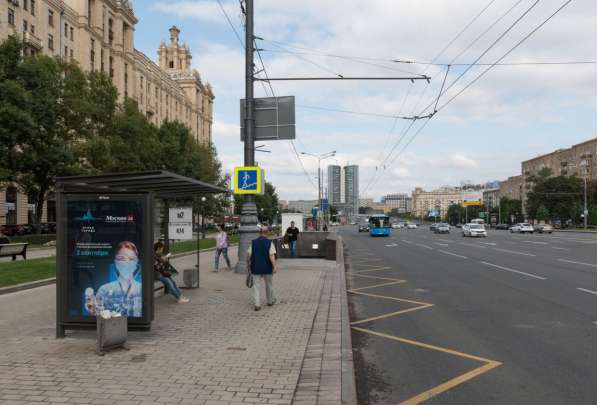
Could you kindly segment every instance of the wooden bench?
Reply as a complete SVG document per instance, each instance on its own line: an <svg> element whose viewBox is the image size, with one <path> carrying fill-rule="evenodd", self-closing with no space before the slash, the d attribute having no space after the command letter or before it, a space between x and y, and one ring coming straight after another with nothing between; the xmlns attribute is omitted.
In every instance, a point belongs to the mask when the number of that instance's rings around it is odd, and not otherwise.
<svg viewBox="0 0 597 405"><path fill-rule="evenodd" d="M28 243L13 243L9 244L0 244L0 257L11 257L12 255L12 260L15 261L17 256L22 256L26 260L26 252Z"/></svg>

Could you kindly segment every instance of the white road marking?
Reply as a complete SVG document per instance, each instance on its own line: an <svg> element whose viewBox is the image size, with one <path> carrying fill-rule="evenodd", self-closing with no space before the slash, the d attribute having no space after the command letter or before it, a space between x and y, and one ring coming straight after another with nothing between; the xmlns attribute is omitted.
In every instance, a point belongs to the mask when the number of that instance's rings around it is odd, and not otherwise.
<svg viewBox="0 0 597 405"><path fill-rule="evenodd" d="M519 274L530 277L542 280L546 280L546 278L532 274L513 269L493 264L487 262L481 261L482 264L496 268L506 271Z"/></svg>
<svg viewBox="0 0 597 405"><path fill-rule="evenodd" d="M559 250L569 251L570 249L558 247L552 247L552 249Z"/></svg>
<svg viewBox="0 0 597 405"><path fill-rule="evenodd" d="M440 241L449 243L453 241L451 240L441 239L437 239Z"/></svg>
<svg viewBox="0 0 597 405"><path fill-rule="evenodd" d="M597 265L588 263L581 262L568 260L564 259L556 259L560 262L564 262L569 263L582 265L592 267L597 267Z"/></svg>
<svg viewBox="0 0 597 405"><path fill-rule="evenodd" d="M438 242L434 243L439 246L444 246L442 247L448 246L450 245L443 243L436 243Z"/></svg>
<svg viewBox="0 0 597 405"><path fill-rule="evenodd" d="M384 245L387 247L394 247L399 246L395 243L390 244Z"/></svg>
<svg viewBox="0 0 597 405"><path fill-rule="evenodd" d="M411 241L405 240L403 240L401 241L409 244L413 244L413 242Z"/></svg>
<svg viewBox="0 0 597 405"><path fill-rule="evenodd" d="M587 289L581 288L577 288L577 290L585 292L591 294L597 295L597 291L595 291Z"/></svg>
<svg viewBox="0 0 597 405"><path fill-rule="evenodd" d="M474 247L486 249L488 247L484 246L483 246L472 244L461 242L459 243L462 245Z"/></svg>
<svg viewBox="0 0 597 405"><path fill-rule="evenodd" d="M549 243L545 242L541 242L533 241L523 240L522 242L534 244L541 245L546 245Z"/></svg>
<svg viewBox="0 0 597 405"><path fill-rule="evenodd" d="M439 250L439 252L449 255L457 257L464 259L468 259L468 257L456 254L442 250Z"/></svg>
<svg viewBox="0 0 597 405"><path fill-rule="evenodd" d="M534 257L537 255L533 254L527 253L515 251L504 249L497 248L493 248L493 250L504 252L508 253L521 255Z"/></svg>
<svg viewBox="0 0 597 405"><path fill-rule="evenodd" d="M420 247L432 250L433 248L429 246L422 244L416 243L414 244Z"/></svg>
<svg viewBox="0 0 597 405"><path fill-rule="evenodd" d="M488 242L478 242L485 245L495 246L497 245L496 243Z"/></svg>

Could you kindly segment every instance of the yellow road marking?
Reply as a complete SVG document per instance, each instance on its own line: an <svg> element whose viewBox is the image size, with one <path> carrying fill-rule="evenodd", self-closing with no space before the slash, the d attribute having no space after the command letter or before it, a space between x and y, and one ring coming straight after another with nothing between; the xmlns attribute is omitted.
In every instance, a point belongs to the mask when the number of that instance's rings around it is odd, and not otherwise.
<svg viewBox="0 0 597 405"><path fill-rule="evenodd" d="M351 289L346 292L358 295L409 303L417 305L416 307L406 309L352 322L351 323L351 328L357 331L415 346L464 358L485 363L485 364L468 372L451 379L445 382L397 404L400 405L417 405L470 380L479 376L501 365L502 363L492 360L469 354L446 348L379 332L369 329L354 326L364 323L372 321L401 315L405 313L416 311L434 306L434 304L370 293L362 292L363 290L404 283L405 280L392 278L357 274L357 273L379 271L389 269L386 267L377 269L361 270L354 272L348 272L347 274L358 277L387 280L391 280L390 282ZM375 266L364 264L356 264L360 266L374 267Z"/></svg>

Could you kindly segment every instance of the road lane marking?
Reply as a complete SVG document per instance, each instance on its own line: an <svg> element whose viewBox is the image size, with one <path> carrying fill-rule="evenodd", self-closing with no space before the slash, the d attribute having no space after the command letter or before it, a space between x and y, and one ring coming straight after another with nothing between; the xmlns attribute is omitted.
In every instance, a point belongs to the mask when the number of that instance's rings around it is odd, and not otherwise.
<svg viewBox="0 0 597 405"><path fill-rule="evenodd" d="M462 245L473 247L481 248L485 249L487 248L486 246L482 246L474 244L464 243L466 242L460 242L461 246Z"/></svg>
<svg viewBox="0 0 597 405"><path fill-rule="evenodd" d="M364 292L360 290L375 288L388 285L406 282L407 281L393 278L394 282L381 284L349 290L347 292L353 294L376 298L415 304L415 307L380 315L365 319L351 322L351 329L376 336L419 347L460 357L485 363L484 365L451 379L441 384L410 398L400 403L403 405L416 405L466 382L501 365L502 363L492 360L460 352L454 350L396 336L385 334L368 329L357 327L355 325L376 320L397 316L431 307L435 304ZM346 273L355 276L388 279L374 276L366 276L355 274L351 271ZM363 271L378 271L371 269Z"/></svg>
<svg viewBox="0 0 597 405"><path fill-rule="evenodd" d="M423 248L433 250L433 248L429 246L423 244L415 243L415 245Z"/></svg>
<svg viewBox="0 0 597 405"><path fill-rule="evenodd" d="M496 268L506 271L519 274L538 279L542 280L546 280L546 278L532 274L513 269L506 267L501 266L486 262L482 261L480 262L482 264Z"/></svg>
<svg viewBox="0 0 597 405"><path fill-rule="evenodd" d="M534 254L527 253L515 251L510 250L506 249L497 248L493 248L493 250L504 252L508 253L521 255L533 257L536 257L536 255Z"/></svg>
<svg viewBox="0 0 597 405"><path fill-rule="evenodd" d="M439 246L443 246L444 247L449 246L449 244L441 243L436 243L438 242L434 243Z"/></svg>
<svg viewBox="0 0 597 405"><path fill-rule="evenodd" d="M587 289L581 288L577 288L577 290L585 292L591 294L597 295L597 291L595 291Z"/></svg>
<svg viewBox="0 0 597 405"><path fill-rule="evenodd" d="M451 240L441 239L437 239L440 241L450 243L454 241Z"/></svg>
<svg viewBox="0 0 597 405"><path fill-rule="evenodd" d="M570 249L559 247L552 247L552 249L559 250L569 251Z"/></svg>
<svg viewBox="0 0 597 405"><path fill-rule="evenodd" d="M563 262L575 264L587 266L592 267L597 267L597 265L588 263L581 262L568 260L564 259L556 259L560 262Z"/></svg>
<svg viewBox="0 0 597 405"><path fill-rule="evenodd" d="M395 247L399 245L395 243L390 244L384 245L387 247Z"/></svg>
<svg viewBox="0 0 597 405"><path fill-rule="evenodd" d="M488 242L478 242L485 245L495 246L497 245L496 243Z"/></svg>
<svg viewBox="0 0 597 405"><path fill-rule="evenodd" d="M439 252L449 255L457 257L464 259L468 259L468 257L464 256L449 252L443 250L439 250Z"/></svg>
<svg viewBox="0 0 597 405"><path fill-rule="evenodd" d="M549 243L545 242L541 242L533 241L524 240L521 242L534 244L541 245L546 245Z"/></svg>
<svg viewBox="0 0 597 405"><path fill-rule="evenodd" d="M402 242L409 244L413 244L414 242L406 240L402 240Z"/></svg>

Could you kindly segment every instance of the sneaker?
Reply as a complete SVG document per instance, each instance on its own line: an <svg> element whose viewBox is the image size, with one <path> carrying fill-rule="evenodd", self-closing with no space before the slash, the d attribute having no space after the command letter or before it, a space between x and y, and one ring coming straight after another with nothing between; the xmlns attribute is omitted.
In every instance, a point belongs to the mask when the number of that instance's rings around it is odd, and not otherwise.
<svg viewBox="0 0 597 405"><path fill-rule="evenodd" d="M276 304L277 300L275 298L272 302L267 304L269 306L274 306L272 305Z"/></svg>
<svg viewBox="0 0 597 405"><path fill-rule="evenodd" d="M190 299L189 299L185 297L181 297L178 301L179 304L185 304L190 302Z"/></svg>
<svg viewBox="0 0 597 405"><path fill-rule="evenodd" d="M261 307L259 306L255 306L254 309L256 311L260 311L261 309Z"/></svg>

